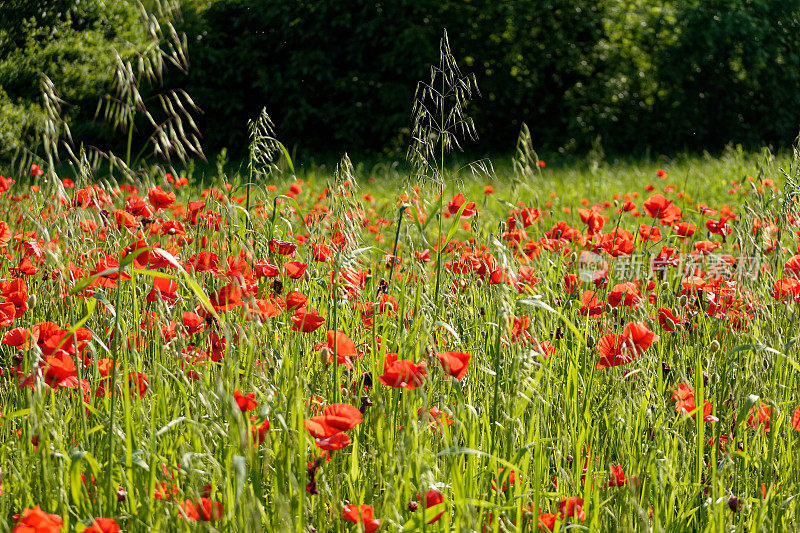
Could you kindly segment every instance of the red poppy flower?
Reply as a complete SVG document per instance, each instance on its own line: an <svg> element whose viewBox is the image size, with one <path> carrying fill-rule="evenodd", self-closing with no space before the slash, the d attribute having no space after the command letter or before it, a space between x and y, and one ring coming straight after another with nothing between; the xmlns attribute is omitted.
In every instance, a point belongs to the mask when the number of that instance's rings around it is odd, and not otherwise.
<svg viewBox="0 0 800 533"><path fill-rule="evenodd" d="M330 451L341 449L351 444L351 440L348 435L342 432L338 432L331 436L322 438L318 436L315 440L316 446L323 450Z"/></svg>
<svg viewBox="0 0 800 533"><path fill-rule="evenodd" d="M608 218L603 215L597 210L593 208L591 209L581 209L577 210L583 223L587 224L589 235L593 235L598 234L605 224Z"/></svg>
<svg viewBox="0 0 800 533"><path fill-rule="evenodd" d="M184 312L182 315L182 323L186 329L187 333L190 335L203 332L205 329L205 320L199 315L193 312Z"/></svg>
<svg viewBox="0 0 800 533"><path fill-rule="evenodd" d="M342 514L344 520L354 523L363 523L365 533L373 533L379 529L381 521L374 518L374 510L372 506L365 504L359 506L350 504L344 506Z"/></svg>
<svg viewBox="0 0 800 533"><path fill-rule="evenodd" d="M659 323L664 330L671 332L675 330L676 325L681 324L681 317L674 314L670 308L664 307L658 308L658 317Z"/></svg>
<svg viewBox="0 0 800 533"><path fill-rule="evenodd" d="M422 421L427 421L430 428L433 429L438 429L441 425L445 425L449 426L453 424L453 419L447 414L449 413L440 410L437 406L432 406L428 409L418 409L418 418Z"/></svg>
<svg viewBox="0 0 800 533"><path fill-rule="evenodd" d="M120 527L114 519L108 518L95 518L93 521L91 526L83 530L83 533L118 533L121 531Z"/></svg>
<svg viewBox="0 0 800 533"><path fill-rule="evenodd" d="M280 307L271 301L263 299L255 299L252 305L247 308L246 311L250 317L256 316L262 320L278 316L283 312Z"/></svg>
<svg viewBox="0 0 800 533"><path fill-rule="evenodd" d="M30 335L28 330L23 328L18 327L8 331L3 335L1 343L10 346L25 349L29 346L29 342Z"/></svg>
<svg viewBox="0 0 800 533"><path fill-rule="evenodd" d="M254 273L257 278L269 277L268 278L279 276L280 271L277 265L273 265L266 261L262 261L254 264Z"/></svg>
<svg viewBox="0 0 800 533"><path fill-rule="evenodd" d="M253 424L251 428L251 433L254 446L261 444L265 441L267 433L270 427L270 423L268 419L263 420L261 423L258 423L258 417L254 415L251 419L251 423Z"/></svg>
<svg viewBox="0 0 800 533"><path fill-rule="evenodd" d="M287 293L285 301L286 308L290 310L295 310L303 306L307 303L308 299L305 295L297 291L292 291Z"/></svg>
<svg viewBox="0 0 800 533"><path fill-rule="evenodd" d="M291 317L293 331L301 331L305 333L313 332L324 324L325 318L318 315L317 311L312 309L311 312L306 312L305 308L300 308Z"/></svg>
<svg viewBox="0 0 800 533"><path fill-rule="evenodd" d="M7 327L11 325L16 317L16 308L14 304L10 302L0 303L0 327Z"/></svg>
<svg viewBox="0 0 800 533"><path fill-rule="evenodd" d="M156 186L148 191L148 199L156 210L160 210L170 206L176 201L176 196L174 192L165 192L160 186Z"/></svg>
<svg viewBox="0 0 800 533"><path fill-rule="evenodd" d="M436 354L444 371L449 375L456 379L461 379L466 375L470 358L470 354L463 352L445 352Z"/></svg>
<svg viewBox="0 0 800 533"><path fill-rule="evenodd" d="M572 293L577 292L580 285L580 281L575 274L565 274L564 279L564 291L567 293Z"/></svg>
<svg viewBox="0 0 800 533"><path fill-rule="evenodd" d="M180 504L180 509L179 516L191 521L215 521L221 519L224 514L224 508L222 503L210 500L204 497L194 501L188 499Z"/></svg>
<svg viewBox="0 0 800 533"><path fill-rule="evenodd" d="M114 213L114 218L116 225L117 229L128 228L134 228L138 227L138 223L134 215L128 212L121 210L116 210Z"/></svg>
<svg viewBox="0 0 800 533"><path fill-rule="evenodd" d="M516 471L511 469L506 479L504 473L506 468L498 468L498 474L500 478L503 482L500 486L500 491L505 492L509 487L513 487L516 482ZM491 488L497 492L497 479L493 478L491 482Z"/></svg>
<svg viewBox="0 0 800 533"><path fill-rule="evenodd" d="M608 482L608 487L621 487L626 485L627 481L624 471L621 465L615 465L611 464L610 467L610 478Z"/></svg>
<svg viewBox="0 0 800 533"><path fill-rule="evenodd" d="M361 412L354 406L347 404L332 404L325 409L321 415L305 420L305 426L311 435L317 438L327 438L337 433L351 429L361 423L362 419Z"/></svg>
<svg viewBox="0 0 800 533"><path fill-rule="evenodd" d="M219 256L212 252L206 251L202 251L190 257L185 266L187 270L193 270L197 272L211 272L217 270L219 263Z"/></svg>
<svg viewBox="0 0 800 533"><path fill-rule="evenodd" d="M800 407L798 407L794 412L791 421L791 425L794 430L799 431L800 431Z"/></svg>
<svg viewBox="0 0 800 533"><path fill-rule="evenodd" d="M296 182L291 184L288 191L286 195L292 198L296 198L302 191L302 186L301 184Z"/></svg>
<svg viewBox="0 0 800 533"><path fill-rule="evenodd" d="M44 357L42 364L42 374L46 383L51 387L55 389L60 387L73 388L77 388L79 384L77 377L77 369L74 361L70 355L63 350L57 350L54 355ZM32 383L32 379L35 375L35 373L23 381L19 387L22 387Z"/></svg>
<svg viewBox="0 0 800 533"><path fill-rule="evenodd" d="M0 247L5 247L12 238L12 232L9 224L3 221L0 221Z"/></svg>
<svg viewBox="0 0 800 533"><path fill-rule="evenodd" d="M658 227L646 225L642 225L638 227L638 232L642 241L659 241L662 237L660 229Z"/></svg>
<svg viewBox="0 0 800 533"><path fill-rule="evenodd" d="M25 256L20 262L17 268L13 269L16 273L20 275L31 276L35 275L39 270L29 258Z"/></svg>
<svg viewBox="0 0 800 533"><path fill-rule="evenodd" d="M258 406L258 402L255 399L255 393L252 392L245 395L242 395L238 389L234 391L234 398L239 408L243 412L247 412L254 409Z"/></svg>
<svg viewBox="0 0 800 533"><path fill-rule="evenodd" d="M11 533L58 533L62 530L63 520L59 515L46 513L37 505L33 508L24 510L22 515L17 522Z"/></svg>
<svg viewBox="0 0 800 533"><path fill-rule="evenodd" d="M222 287L209 297L212 307L217 311L225 311L236 307L242 304L242 290L234 283L230 283Z"/></svg>
<svg viewBox="0 0 800 533"><path fill-rule="evenodd" d="M585 521L585 513L583 509L584 502L583 498L573 497L568 498L564 497L558 505L561 520L568 517L576 517L581 521Z"/></svg>
<svg viewBox="0 0 800 533"><path fill-rule="evenodd" d="M424 361L416 364L409 360L399 360L397 353L388 353L385 358L384 367L384 373L379 377L379 381L383 384L387 386L412 390L422 385L427 375L427 368Z"/></svg>
<svg viewBox="0 0 800 533"><path fill-rule="evenodd" d="M695 398L695 392L693 387L685 383L680 383L673 392L671 398L676 404L676 410L686 416L695 418L697 408ZM705 399L703 413L703 420L708 423L718 422L718 418L711 414L712 407L709 401Z"/></svg>
<svg viewBox="0 0 800 533"><path fill-rule="evenodd" d="M327 333L327 345L322 345L327 348L329 355L328 362L333 362L335 354L337 364L340 364L352 370L353 366L351 359L354 357L360 357L361 354L356 347L355 343L346 335L342 332L329 330Z"/></svg>
<svg viewBox="0 0 800 533"><path fill-rule="evenodd" d="M765 433L770 433L771 411L771 406L763 403L759 403L751 408L748 419L747 424L748 427L762 427Z"/></svg>
<svg viewBox="0 0 800 533"><path fill-rule="evenodd" d="M730 226L726 222L725 217L721 217L719 221L711 219L706 221L706 226L709 232L723 236L723 237L730 234L731 230Z"/></svg>
<svg viewBox="0 0 800 533"><path fill-rule="evenodd" d="M539 529L541 530L545 529L549 531L554 531L556 521L558 517L554 514L550 513L541 513L538 518L539 522Z"/></svg>
<svg viewBox="0 0 800 533"><path fill-rule="evenodd" d="M463 193L459 193L447 204L448 212L452 215L457 214L461 208L465 203L465 197ZM476 206L475 202L468 202L464 208L461 215L461 218L468 218L476 213Z"/></svg>
<svg viewBox="0 0 800 533"><path fill-rule="evenodd" d="M149 379L147 374L134 371L129 374L128 378L130 386L131 395L135 397L138 396L139 399L143 399L149 387Z"/></svg>
<svg viewBox="0 0 800 533"><path fill-rule="evenodd" d="M631 362L639 355L649 348L651 344L659 339L658 335L650 331L644 323L627 323L623 329L623 333L619 335L609 334L602 337L598 344L598 359L596 363L596 368L600 369L627 364Z"/></svg>
<svg viewBox="0 0 800 533"><path fill-rule="evenodd" d="M293 255L295 251L297 246L293 243L276 239L271 239L268 243L269 248L272 253L274 253L285 256L289 256Z"/></svg>
<svg viewBox="0 0 800 533"><path fill-rule="evenodd" d="M533 340L528 329L531 324L530 318L526 316L516 317L508 318L509 339L513 344L520 341L524 342L528 340Z"/></svg>
<svg viewBox="0 0 800 533"><path fill-rule="evenodd" d="M292 279L297 279L301 277L306 271L308 264L303 262L294 261L284 263L284 269L288 277Z"/></svg>
<svg viewBox="0 0 800 533"><path fill-rule="evenodd" d="M684 237L689 237L693 235L696 230L696 226L692 224L685 222L681 222L673 225L673 229L679 236Z"/></svg>
<svg viewBox="0 0 800 533"><path fill-rule="evenodd" d="M323 410L323 415L326 425L333 427L341 431L346 431L360 424L362 419L360 411L355 407L348 404L339 403L337 404L332 404Z"/></svg>
<svg viewBox="0 0 800 533"><path fill-rule="evenodd" d="M789 298L796 300L800 299L800 281L796 278L786 278L777 280L774 284L774 296L776 300L783 301Z"/></svg>
<svg viewBox="0 0 800 533"><path fill-rule="evenodd" d="M177 282L169 278L158 276L153 278L153 284L150 292L145 299L150 302L154 302L160 298L166 302L173 303L178 299L177 292L178 286Z"/></svg>
<svg viewBox="0 0 800 533"><path fill-rule="evenodd" d="M425 509L428 509L444 502L444 496L439 490L432 489L423 494L419 493L415 496L417 500L423 503ZM431 524L439 520L444 515L444 509L426 523Z"/></svg>
<svg viewBox="0 0 800 533"><path fill-rule="evenodd" d="M580 298L582 306L579 311L582 314L592 317L597 317L604 316L606 311L605 306L599 299L595 290L587 290L582 293L581 300Z"/></svg>
<svg viewBox="0 0 800 533"><path fill-rule="evenodd" d="M668 199L661 194L655 194L649 198L644 202L643 206L648 215L653 218L660 218L667 213L667 209L672 203L672 201Z"/></svg>
<svg viewBox="0 0 800 533"><path fill-rule="evenodd" d="M640 293L634 282L626 282L615 285L608 294L608 303L613 307L617 307L621 305L628 307L636 306L640 299Z"/></svg>
<svg viewBox="0 0 800 533"><path fill-rule="evenodd" d="M170 220L161 225L161 234L167 236L182 236L186 235L186 231L183 225L180 221L174 220Z"/></svg>

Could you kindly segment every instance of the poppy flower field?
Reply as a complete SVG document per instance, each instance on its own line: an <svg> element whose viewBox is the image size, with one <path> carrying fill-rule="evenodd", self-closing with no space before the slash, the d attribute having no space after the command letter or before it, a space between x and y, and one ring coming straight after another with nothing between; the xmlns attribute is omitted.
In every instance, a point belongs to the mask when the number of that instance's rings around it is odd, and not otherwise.
<svg viewBox="0 0 800 533"><path fill-rule="evenodd" d="M532 165L499 165L489 178L453 168L439 187L387 167L353 166L346 157L336 168L277 169L268 180L250 183L246 176L220 174L204 178L156 172L130 179L90 180L33 167L30 176L0 179L0 474L0 529L15 531L293 531L297 532L647 530L655 531L788 530L799 528L800 368L797 349L800 302L798 158L730 152L719 159L689 159L638 165L615 164L583 169L534 160Z"/></svg>

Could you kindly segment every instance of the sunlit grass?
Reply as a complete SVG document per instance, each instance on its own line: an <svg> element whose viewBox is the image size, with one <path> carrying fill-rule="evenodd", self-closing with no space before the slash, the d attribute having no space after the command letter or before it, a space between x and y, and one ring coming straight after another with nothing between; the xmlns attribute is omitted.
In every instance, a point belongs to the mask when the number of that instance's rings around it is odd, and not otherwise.
<svg viewBox="0 0 800 533"><path fill-rule="evenodd" d="M7 311L14 315L1 332L22 328L30 339L17 347L3 336L0 521L10 530L16 514L38 505L78 532L98 517L113 518L126 531L170 531L205 527L223 531L354 531L361 529L428 531L534 530L539 519L596 530L783 530L797 528L798 438L791 419L800 402L797 391L797 302L774 298L775 280L792 277L783 266L797 251L794 185L797 161L732 150L718 157L612 163L546 161L529 174L516 174L510 161L494 160L494 177L449 169L441 202L436 187L420 184L390 167L301 168L294 177L285 163L251 186L248 212L245 175L189 176L188 184L177 187L158 172L137 183L108 182L93 189L79 177L73 189L38 181L36 192L24 177L3 193L0 219L9 224L0 276ZM759 257L762 270L732 286L710 285L698 295L681 285L687 278L675 267L660 279L645 266L636 277L620 272L614 258L605 288L586 282L567 293L564 276L579 275L579 252L591 250L618 227L634 234L633 256L656 254L665 245L686 256L698 241L720 242L718 253ZM628 323L642 323L659 337L620 367L596 368L604 336L622 334ZM361 421L342 416L349 445L325 454L305 422L334 404L348 404L361 411ZM663 193L698 230L686 239L644 212L644 201ZM548 233L561 220L585 236L589 230L577 210L593 208L608 218L593 238L560 241ZM696 406L708 400L715 423L680 413L671 396L680 382L693 387ZM708 232L699 203L733 212L726 237ZM471 355L464 378L450 378L436 354L461 351ZM632 306L609 307L609 292L622 282L634 282L642 298ZM533 222L513 236L508 218L525 206L539 210ZM435 301L438 214L444 213L440 303ZM392 352L416 370L395 381L385 361ZM313 308L325 322L312 333L292 329ZM601 318L582 313L584 291L596 291ZM660 227L662 242L641 242L639 224ZM156 184L177 196L158 211L159 196L147 195ZM255 408L243 413L233 392L254 393ZM340 340L328 342L327 330L340 331L355 343L351 354ZM308 264L305 273L292 280L285 265L292 260ZM293 290L308 298L299 312L286 307ZM664 307L682 318L676 323L660 323L657 309ZM298 245L293 257L284 256L271 238ZM75 365L56 377L58 349ZM582 499L572 514L558 505L566 498ZM202 251L218 254L216 266L205 269ZM167 276L160 294L152 297L154 278ZM7 281L25 279L24 299ZM769 433L756 420L769 407ZM35 336L51 321L57 333ZM370 504L373 517L349 507ZM461 192L466 204L448 205ZM623 209L630 200L641 217ZM428 249L429 263L416 257Z"/></svg>

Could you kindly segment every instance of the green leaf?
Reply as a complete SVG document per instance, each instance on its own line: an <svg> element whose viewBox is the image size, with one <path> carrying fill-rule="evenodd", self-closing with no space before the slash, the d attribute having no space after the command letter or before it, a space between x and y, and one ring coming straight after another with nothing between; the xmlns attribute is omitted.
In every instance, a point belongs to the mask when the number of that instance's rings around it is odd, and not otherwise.
<svg viewBox="0 0 800 533"><path fill-rule="evenodd" d="M518 303L540 308L558 317L577 337L581 337L581 334L574 324L563 314L552 307L539 297L533 297L518 300Z"/></svg>

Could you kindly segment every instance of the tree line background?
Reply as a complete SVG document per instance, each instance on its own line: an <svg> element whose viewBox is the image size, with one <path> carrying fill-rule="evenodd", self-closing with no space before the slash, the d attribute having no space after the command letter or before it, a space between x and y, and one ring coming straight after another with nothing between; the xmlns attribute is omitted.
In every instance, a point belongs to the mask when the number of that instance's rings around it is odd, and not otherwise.
<svg viewBox="0 0 800 533"><path fill-rule="evenodd" d="M206 154L225 147L241 154L247 144L247 122L266 107L284 144L304 150L366 152L403 150L408 141L411 109L417 82L429 76L429 66L438 60L439 39L446 27L454 54L463 70L475 74L482 95L468 106L480 136L476 150L511 150L523 121L529 125L536 147L577 153L599 145L609 152L635 154L650 150L666 152L720 149L727 143L787 145L796 137L800 123L800 0L383 0L179 0L147 2L144 7L171 18L188 48L188 70L168 69L160 79L142 82L142 96L168 88L183 88L202 111L195 118ZM40 74L49 76L63 101L62 112L75 140L87 145L120 148L126 136L98 113L98 104L112 92L116 57L133 58L151 42L134 0L7 0L0 5L0 158L21 146L35 147L45 122ZM146 124L137 122L134 143L145 143Z"/></svg>

